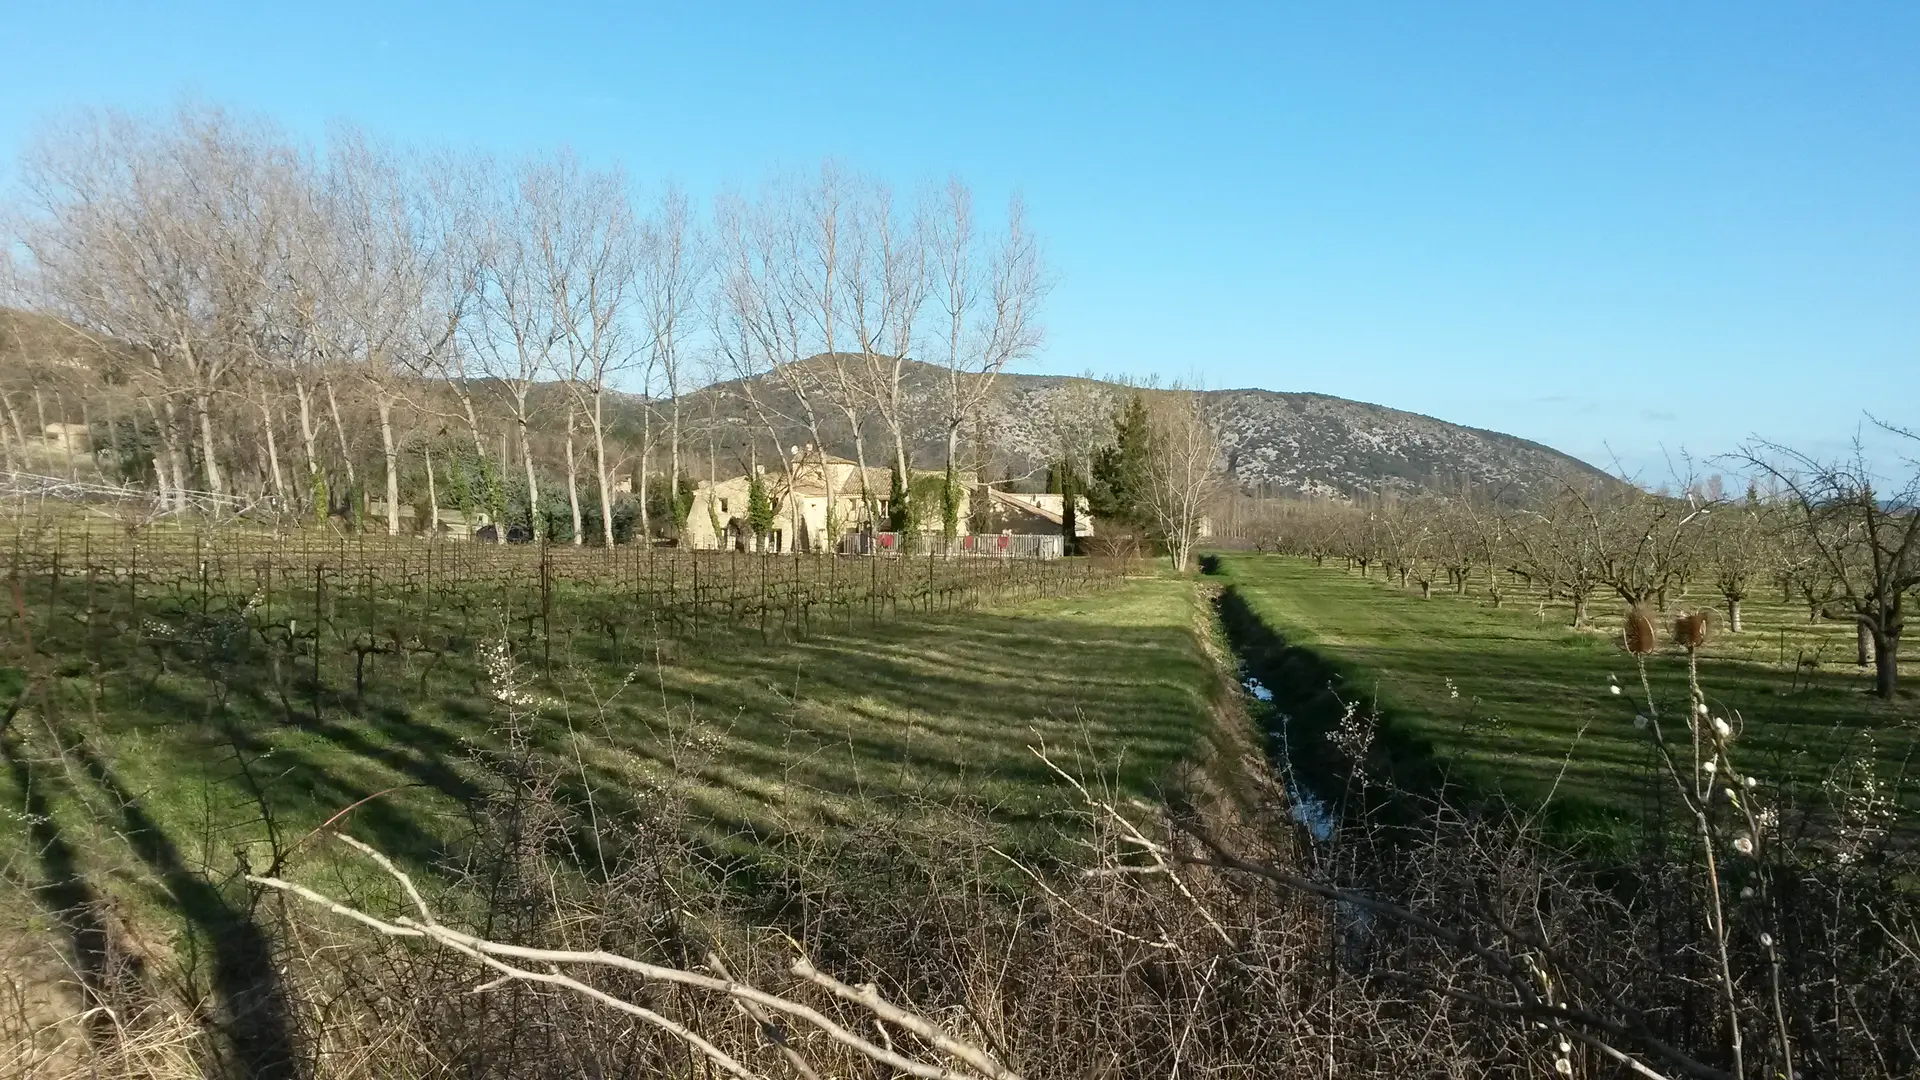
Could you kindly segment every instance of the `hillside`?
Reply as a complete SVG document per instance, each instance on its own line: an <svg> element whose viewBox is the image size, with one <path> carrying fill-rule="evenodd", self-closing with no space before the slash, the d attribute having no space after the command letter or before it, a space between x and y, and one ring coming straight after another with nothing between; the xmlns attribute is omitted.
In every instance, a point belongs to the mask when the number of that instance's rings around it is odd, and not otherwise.
<svg viewBox="0 0 1920 1080"><path fill-rule="evenodd" d="M1609 479L1600 469L1548 447L1510 435L1461 426L1419 414L1320 394L1241 389L1205 391L1220 431L1228 469L1240 486L1278 493L1349 495L1383 490L1458 489L1464 484L1495 490L1529 488L1557 475L1603 483ZM1117 383L1075 377L1003 375L982 425L991 474L1031 475L1042 471L1061 430L1080 431L1088 420L1108 416L1129 389ZM719 415L723 429L743 438L752 415L738 382L727 382L689 394L682 405L688 416ZM916 363L908 378L909 398L931 415L938 369ZM754 391L769 408L795 417L801 414L791 396L762 376ZM919 464L934 465L945 449L939 432L928 428L913 443L912 452ZM879 461L887 440L877 418L865 424L869 459ZM776 424L782 446L810 441L802 424ZM851 441L843 422L831 424L831 450L850 455Z"/></svg>
<svg viewBox="0 0 1920 1080"><path fill-rule="evenodd" d="M1280 494L1350 495L1384 490L1459 489L1464 485L1496 491L1521 491L1559 476L1607 484L1606 474L1584 462L1537 443L1404 411L1320 394L1240 389L1205 391L1220 431L1226 466L1239 486ZM986 448L986 473L1037 482L1062 441L1088 443L1130 390L1119 383L1076 377L1014 374L1000 376L974 442ZM100 349L51 318L0 308L0 390L25 401L35 389L49 392L39 406L55 419L79 420L82 397L107 411L132 409L118 351ZM711 425L722 472L744 470L751 456L768 454L770 441L737 379L690 392L681 399L686 454L704 460ZM942 372L931 365L909 362L905 390L908 415L920 419L909 449L917 466L941 464L946 443L937 421ZM776 415L775 436L782 447L811 443L798 403L779 381L763 375L754 382L753 396ZM538 386L530 397L536 430L545 442L563 433L570 400L557 383ZM632 445L642 441L644 398L613 393L609 418L614 438ZM373 427L352 379L342 379L354 440L371 453ZM843 416L831 409L820 416L830 451L851 457L855 448ZM883 464L891 441L878 416L868 412L863 424L869 462ZM474 385L482 408L500 420L496 394L482 381ZM428 402L435 391L424 385L414 399ZM60 395L78 391L73 402Z"/></svg>

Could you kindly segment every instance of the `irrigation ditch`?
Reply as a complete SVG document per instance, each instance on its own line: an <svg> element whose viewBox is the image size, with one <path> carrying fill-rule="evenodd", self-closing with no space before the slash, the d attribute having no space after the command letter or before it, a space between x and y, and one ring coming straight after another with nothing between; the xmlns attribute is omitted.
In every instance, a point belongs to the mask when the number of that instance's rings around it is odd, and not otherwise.
<svg viewBox="0 0 1920 1080"><path fill-rule="evenodd" d="M1438 792L1448 781L1430 743L1395 726L1357 676L1337 661L1290 641L1259 617L1233 582L1223 582L1213 603L1236 661L1250 712L1263 733L1270 764L1287 788L1293 818L1317 842L1329 841L1341 819L1362 812L1379 824L1410 824L1419 812L1405 796ZM1218 575L1221 564L1212 556L1201 560L1204 574Z"/></svg>

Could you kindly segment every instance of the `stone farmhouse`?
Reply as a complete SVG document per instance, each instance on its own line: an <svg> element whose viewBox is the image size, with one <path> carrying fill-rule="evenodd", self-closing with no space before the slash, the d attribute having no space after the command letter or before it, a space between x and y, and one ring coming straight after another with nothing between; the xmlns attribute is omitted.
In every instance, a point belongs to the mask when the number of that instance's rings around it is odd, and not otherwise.
<svg viewBox="0 0 1920 1080"><path fill-rule="evenodd" d="M761 542L763 551L828 550L830 507L834 525L840 533L885 527L892 476L887 468L867 467L865 490L871 496L878 521L869 521L858 463L809 448L793 448L787 467L773 472L755 465L775 512L773 529ZM747 512L752 476L744 474L716 482L698 481L680 545L688 548L748 550L755 541Z"/></svg>
<svg viewBox="0 0 1920 1080"><path fill-rule="evenodd" d="M864 500L859 464L808 447L792 449L787 467L776 471L755 466L775 511L771 534L760 540L760 549L776 553L794 550L825 551L842 535L885 531L892 485L890 469L870 466L866 469L865 492L872 504ZM756 544L747 511L752 476L744 474L716 482L698 481L688 517L680 539L681 546L694 549L752 550ZM1062 495L1015 494L988 487L989 503L983 516L992 533L1058 537L1062 528ZM971 520L977 480L972 473L962 473L959 515L963 523ZM1082 497L1076 523L1076 535L1092 536L1093 522ZM942 530L938 511L922 514L922 532L932 534ZM916 487L942 475L938 470L915 470Z"/></svg>
<svg viewBox="0 0 1920 1080"><path fill-rule="evenodd" d="M989 520L995 530L1019 534L1060 534L1064 526L1064 496L1057 493L1018 493L989 488L992 504ZM1076 496L1075 537L1084 539L1094 536L1094 521L1086 496Z"/></svg>

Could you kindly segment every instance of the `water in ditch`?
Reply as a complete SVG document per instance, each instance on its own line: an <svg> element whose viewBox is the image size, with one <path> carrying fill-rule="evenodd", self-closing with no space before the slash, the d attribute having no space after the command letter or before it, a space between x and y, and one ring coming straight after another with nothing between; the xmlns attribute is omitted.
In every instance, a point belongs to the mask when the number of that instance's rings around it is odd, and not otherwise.
<svg viewBox="0 0 1920 1080"><path fill-rule="evenodd" d="M1331 840L1336 823L1335 815L1330 805L1301 782L1292 768L1288 737L1289 716L1273 704L1273 691L1246 670L1243 663L1238 672L1242 687L1252 700L1251 709L1270 741L1269 755L1278 776L1286 789L1292 820L1303 826L1317 843Z"/></svg>

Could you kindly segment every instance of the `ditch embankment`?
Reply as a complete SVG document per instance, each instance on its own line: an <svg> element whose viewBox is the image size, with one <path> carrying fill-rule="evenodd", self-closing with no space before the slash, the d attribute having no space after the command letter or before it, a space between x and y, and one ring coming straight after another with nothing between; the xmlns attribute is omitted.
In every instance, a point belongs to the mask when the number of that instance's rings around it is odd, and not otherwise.
<svg viewBox="0 0 1920 1080"><path fill-rule="evenodd" d="M1297 643L1265 620L1217 558L1203 558L1202 570L1220 582L1213 604L1236 663L1254 723L1264 735L1269 765L1287 789L1292 817L1317 840L1329 839L1338 823L1363 816L1374 826L1416 825L1442 798L1455 805L1497 805L1505 795L1479 777L1452 768L1451 756L1379 698L1376 676L1320 649ZM1558 839L1612 847L1619 842L1617 819L1581 799L1564 797L1549 806L1542 824Z"/></svg>

